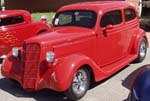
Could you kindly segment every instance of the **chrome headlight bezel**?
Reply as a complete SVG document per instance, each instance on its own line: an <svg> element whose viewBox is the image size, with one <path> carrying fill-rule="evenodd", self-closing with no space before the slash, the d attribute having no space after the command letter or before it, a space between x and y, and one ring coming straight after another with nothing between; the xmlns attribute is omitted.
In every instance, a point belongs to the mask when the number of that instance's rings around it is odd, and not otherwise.
<svg viewBox="0 0 150 101"><path fill-rule="evenodd" d="M12 50L12 54L14 57L18 57L19 53L19 49L17 47L13 47Z"/></svg>
<svg viewBox="0 0 150 101"><path fill-rule="evenodd" d="M46 61L49 62L54 62L55 57L55 53L51 51L48 51L46 54Z"/></svg>

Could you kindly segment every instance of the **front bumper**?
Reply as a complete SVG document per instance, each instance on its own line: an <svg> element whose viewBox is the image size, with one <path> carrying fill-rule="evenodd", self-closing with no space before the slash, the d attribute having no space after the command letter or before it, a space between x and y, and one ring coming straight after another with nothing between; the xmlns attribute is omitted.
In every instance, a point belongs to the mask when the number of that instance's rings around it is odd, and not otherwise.
<svg viewBox="0 0 150 101"><path fill-rule="evenodd" d="M5 59L6 57L5 53L4 55L0 56L0 59Z"/></svg>

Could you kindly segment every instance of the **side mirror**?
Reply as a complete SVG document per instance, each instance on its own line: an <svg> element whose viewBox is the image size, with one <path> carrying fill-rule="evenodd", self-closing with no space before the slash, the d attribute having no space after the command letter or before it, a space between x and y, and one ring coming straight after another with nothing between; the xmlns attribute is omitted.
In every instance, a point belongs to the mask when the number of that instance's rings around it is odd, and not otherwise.
<svg viewBox="0 0 150 101"><path fill-rule="evenodd" d="M106 26L105 30L108 30L113 28L113 25L110 24Z"/></svg>
<svg viewBox="0 0 150 101"><path fill-rule="evenodd" d="M106 26L103 31L104 36L108 36L107 35L109 29L113 29L113 25L110 24Z"/></svg>

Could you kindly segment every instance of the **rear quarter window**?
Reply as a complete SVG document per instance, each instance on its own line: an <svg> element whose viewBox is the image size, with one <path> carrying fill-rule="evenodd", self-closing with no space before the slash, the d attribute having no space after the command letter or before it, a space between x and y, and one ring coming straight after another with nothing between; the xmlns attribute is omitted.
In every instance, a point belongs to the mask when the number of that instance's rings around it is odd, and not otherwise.
<svg viewBox="0 0 150 101"><path fill-rule="evenodd" d="M134 10L130 8L128 8L124 10L125 19L126 23L128 21L134 20L136 18L136 14Z"/></svg>
<svg viewBox="0 0 150 101"><path fill-rule="evenodd" d="M16 24L24 22L24 20L23 16L12 16L14 17L2 18L0 20L0 26L4 26Z"/></svg>

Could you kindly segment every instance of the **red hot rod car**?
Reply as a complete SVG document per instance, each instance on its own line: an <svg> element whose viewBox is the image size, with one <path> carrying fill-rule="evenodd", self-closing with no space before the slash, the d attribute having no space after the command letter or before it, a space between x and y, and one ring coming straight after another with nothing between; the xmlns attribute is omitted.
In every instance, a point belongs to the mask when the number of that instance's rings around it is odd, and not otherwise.
<svg viewBox="0 0 150 101"><path fill-rule="evenodd" d="M7 57L3 62L2 67L2 73L5 77L13 79L19 82L24 89L28 89L36 91L42 89L47 88L65 93L68 98L73 100L77 100L83 97L87 91L92 80L97 82L106 78L110 76L126 66L133 61L140 62L145 58L146 53L148 44L146 34L139 26L139 20L135 8L132 4L122 1L118 2L114 2L87 2L74 4L62 7L57 12L53 21L53 27L51 32L31 38L25 41L22 48L18 48L14 47Z"/></svg>
<svg viewBox="0 0 150 101"><path fill-rule="evenodd" d="M22 42L26 39L30 37L32 37L41 33L49 30L49 27L41 22L34 22L32 21L30 13L26 11L22 10L7 10L5 11L0 11L0 57L7 54L10 51L12 47L17 46L21 46Z"/></svg>

